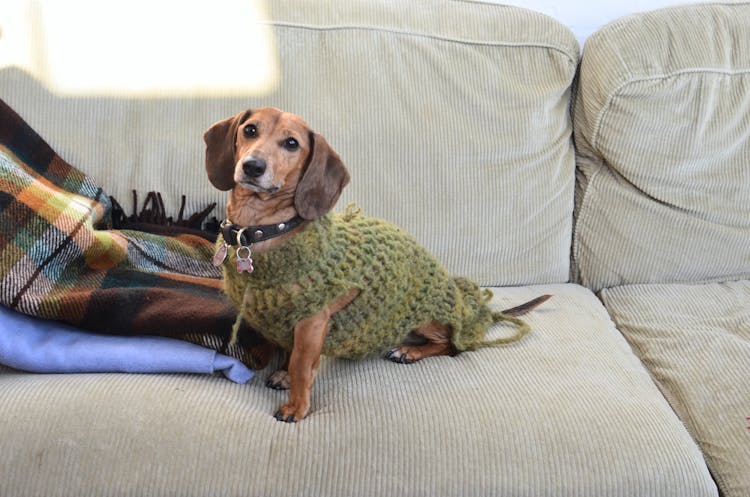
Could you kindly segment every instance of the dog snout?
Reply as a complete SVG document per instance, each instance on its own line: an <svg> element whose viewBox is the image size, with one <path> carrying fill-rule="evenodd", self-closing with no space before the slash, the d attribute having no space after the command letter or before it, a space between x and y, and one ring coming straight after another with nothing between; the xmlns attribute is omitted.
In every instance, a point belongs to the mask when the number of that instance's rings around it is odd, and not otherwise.
<svg viewBox="0 0 750 497"><path fill-rule="evenodd" d="M252 178L257 178L261 176L265 173L267 168L267 164L265 160L251 157L244 160L242 164L243 171L247 177Z"/></svg>

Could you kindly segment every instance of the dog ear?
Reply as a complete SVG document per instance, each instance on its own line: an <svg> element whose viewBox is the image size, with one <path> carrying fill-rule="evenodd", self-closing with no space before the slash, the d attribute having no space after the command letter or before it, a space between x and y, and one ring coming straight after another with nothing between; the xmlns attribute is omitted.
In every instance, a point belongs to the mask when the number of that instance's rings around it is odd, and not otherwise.
<svg viewBox="0 0 750 497"><path fill-rule="evenodd" d="M222 120L214 124L204 133L203 138L206 144L206 158L205 165L208 178L217 189L224 191L232 189L235 184L233 177L234 176L236 141L236 136L239 125L251 115L251 110L247 110L236 115Z"/></svg>
<svg viewBox="0 0 750 497"><path fill-rule="evenodd" d="M311 132L310 137L311 150L308 164L298 185L295 194L294 205L300 216L309 220L318 219L330 211L338 200L343 189L350 182L350 175L339 156L329 145L325 139L320 134Z"/></svg>

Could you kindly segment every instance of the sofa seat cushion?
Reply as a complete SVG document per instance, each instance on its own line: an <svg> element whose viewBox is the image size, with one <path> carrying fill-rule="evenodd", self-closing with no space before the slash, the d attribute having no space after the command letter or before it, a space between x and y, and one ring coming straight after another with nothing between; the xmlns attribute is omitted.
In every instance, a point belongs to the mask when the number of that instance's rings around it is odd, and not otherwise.
<svg viewBox="0 0 750 497"><path fill-rule="evenodd" d="M750 385L748 378L750 356L750 280L721 283L688 285L632 285L603 291L601 295L616 324L648 369L659 387L701 448L720 489L725 497L744 497L750 495Z"/></svg>
<svg viewBox="0 0 750 497"><path fill-rule="evenodd" d="M6 370L0 371L0 441L0 495L48 496L127 495L359 495L698 496L717 495L700 451L594 295L584 287L564 284L496 290L493 306L504 309L547 292L555 297L525 317L534 331L522 341L509 347L487 348L453 357L432 358L409 366L378 359L361 361L323 360L313 392L311 416L296 424L279 423L271 416L288 394L264 388L265 371L242 387L216 376L172 375L32 375ZM513 332L508 328L497 327L490 336Z"/></svg>

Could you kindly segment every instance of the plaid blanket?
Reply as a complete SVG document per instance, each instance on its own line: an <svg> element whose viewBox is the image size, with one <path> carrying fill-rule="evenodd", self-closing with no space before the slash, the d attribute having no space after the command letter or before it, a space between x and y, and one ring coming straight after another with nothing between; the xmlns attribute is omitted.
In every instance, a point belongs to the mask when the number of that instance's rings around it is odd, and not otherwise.
<svg viewBox="0 0 750 497"><path fill-rule="evenodd" d="M211 264L213 243L205 238L189 234L169 236L138 231L112 229L113 202L92 179L66 162L4 102L0 100L0 285L0 304L33 316L66 322L86 330L119 335L157 335L178 338L219 350L240 360L252 368L264 368L272 353L270 346L251 329L242 327L237 345L226 349L227 339L238 312L223 293L220 272Z"/></svg>

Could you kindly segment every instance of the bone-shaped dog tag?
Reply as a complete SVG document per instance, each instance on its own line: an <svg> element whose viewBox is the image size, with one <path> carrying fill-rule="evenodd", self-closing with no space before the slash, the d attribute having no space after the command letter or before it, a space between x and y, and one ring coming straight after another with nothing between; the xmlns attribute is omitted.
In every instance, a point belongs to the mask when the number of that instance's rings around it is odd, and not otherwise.
<svg viewBox="0 0 750 497"><path fill-rule="evenodd" d="M253 262L251 255L251 249L247 246L242 246L237 249L236 254L236 264L238 273L246 272L251 273L254 271ZM243 256L243 248L245 252Z"/></svg>

